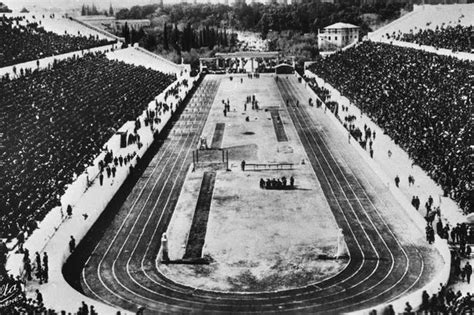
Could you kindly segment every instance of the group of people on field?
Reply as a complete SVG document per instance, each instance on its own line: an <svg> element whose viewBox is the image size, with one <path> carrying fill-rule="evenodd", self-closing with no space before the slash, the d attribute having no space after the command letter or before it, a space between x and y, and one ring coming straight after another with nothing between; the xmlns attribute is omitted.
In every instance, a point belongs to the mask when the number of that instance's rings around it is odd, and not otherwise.
<svg viewBox="0 0 474 315"><path fill-rule="evenodd" d="M261 189L274 189L279 190L290 189L294 189L295 185L294 178L293 176L290 176L289 181L288 180L285 176L282 177L277 179L273 178L271 179L267 178L266 180L262 178L260 178L259 185Z"/></svg>

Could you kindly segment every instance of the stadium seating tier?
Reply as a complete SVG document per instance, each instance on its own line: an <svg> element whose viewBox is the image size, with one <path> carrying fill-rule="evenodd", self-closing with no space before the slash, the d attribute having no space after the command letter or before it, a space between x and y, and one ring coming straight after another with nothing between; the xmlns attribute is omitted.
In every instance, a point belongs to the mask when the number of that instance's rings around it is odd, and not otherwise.
<svg viewBox="0 0 474 315"><path fill-rule="evenodd" d="M175 77L142 67L137 67L126 63L108 60L103 54L86 54L82 59L72 58L57 62L51 70L29 72L14 80L0 80L0 117L4 117L5 125L3 146L0 150L4 171L0 172L0 238L15 238L20 230L33 231L37 221L42 219L50 209L58 205L67 185L71 183L75 174L81 174L91 163L107 141L126 121L135 120L152 100L174 81Z"/></svg>
<svg viewBox="0 0 474 315"><path fill-rule="evenodd" d="M3 38L0 42L0 68L25 62L75 51L79 51L105 45L113 42L106 39L101 39L97 36L73 36L69 34L60 35L46 30L36 22L27 21L24 17L12 17L0 16L0 38Z"/></svg>
<svg viewBox="0 0 474 315"><path fill-rule="evenodd" d="M474 74L472 63L413 49L399 47L381 43L365 42L356 47L334 54L311 65L309 69L328 82L357 105L362 111L366 113L398 144L407 151L411 158L426 171L437 182L442 186L446 194L458 201L462 209L468 213L473 212L471 180L470 146L469 142L472 136L472 127L471 120L473 92L470 80Z"/></svg>

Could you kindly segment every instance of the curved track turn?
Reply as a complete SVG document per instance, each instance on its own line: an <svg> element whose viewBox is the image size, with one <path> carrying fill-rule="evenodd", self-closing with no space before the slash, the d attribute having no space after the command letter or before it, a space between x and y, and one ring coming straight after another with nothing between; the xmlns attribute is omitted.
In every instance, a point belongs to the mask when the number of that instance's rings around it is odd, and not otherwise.
<svg viewBox="0 0 474 315"><path fill-rule="evenodd" d="M195 148L218 88L219 81L206 78L198 89L190 103L198 104L194 113L196 127L173 135L165 141L106 230L104 236L90 249L91 253L83 267L80 282L84 293L100 301L134 311L141 305L153 313L188 312L222 313L237 312L285 312L338 313L367 308L380 302L394 299L425 284L431 276L424 263L430 253L412 244L400 241L384 214L389 209L400 207L380 180L367 174L367 167L350 164L350 154L358 154L348 147L346 152L335 151L330 142L329 132L312 119L307 111L312 109L305 106L289 106L287 111L296 129L327 200L339 226L343 229L350 256L350 260L346 268L339 274L307 287L272 293L254 293L244 294L215 292L196 289L178 284L166 278L158 271L155 261L159 249L161 235L166 229L177 201L188 169L191 163L191 151ZM301 105L308 99L306 91L292 78L279 80L278 84L283 100L298 100ZM384 201L377 200L378 196L374 191L382 192ZM413 223L406 228L416 229Z"/></svg>

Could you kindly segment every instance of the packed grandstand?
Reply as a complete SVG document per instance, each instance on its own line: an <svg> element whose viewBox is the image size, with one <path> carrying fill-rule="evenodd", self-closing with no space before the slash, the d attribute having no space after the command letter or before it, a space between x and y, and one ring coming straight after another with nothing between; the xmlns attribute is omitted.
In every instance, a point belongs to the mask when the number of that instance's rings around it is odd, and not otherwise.
<svg viewBox="0 0 474 315"><path fill-rule="evenodd" d="M443 187L445 194L457 200L466 213L471 213L473 209L470 181L470 159L469 134L473 134L470 116L473 94L469 78L472 73L472 63L454 58L434 55L420 50L398 47L380 43L364 42L358 46L317 61L310 66L310 70L316 73L354 102L361 110L369 115L391 138L409 153L415 163L419 165L436 181Z"/></svg>
<svg viewBox="0 0 474 315"><path fill-rule="evenodd" d="M2 189L1 200L2 208L10 215L2 218L1 229L3 238L11 239L17 236L20 231L26 231L29 235L33 231L35 222L42 220L47 212L54 207L60 205L60 197L64 194L66 185L71 184L74 179L73 174L81 174L92 162L102 149L103 145L126 121L133 120L145 109L148 102L173 82L176 78L156 71L119 62L108 60L103 54L87 54L80 58L73 58L59 61L49 70L31 72L13 80L2 80L1 89L5 92L1 111L6 120L6 131L4 135L5 150L2 154L3 162L11 166L1 174Z"/></svg>
<svg viewBox="0 0 474 315"><path fill-rule="evenodd" d="M474 37L473 33L472 26L466 26L458 25L454 26L448 25L449 26L441 27L437 26L434 30L428 29L419 29L416 31L411 30L410 33L387 34L387 37L406 42L410 42L422 45L432 46L436 48L442 48L452 50L452 51L471 52L473 48Z"/></svg>
<svg viewBox="0 0 474 315"><path fill-rule="evenodd" d="M93 164L100 154L111 154L105 144L126 122L133 122L131 142L141 145L137 130L145 123L153 129L153 119L161 123L161 117L175 113L165 99L172 96L178 103L193 93L195 87L180 79L179 66L155 57L139 49L119 51L115 56L125 55L126 62L118 60L108 52L86 52L91 48L104 46L114 42L98 34L83 36L80 32L60 34L44 30L41 17L14 15L0 17L0 68L72 52L78 55L55 60L46 67L16 68L0 78L0 114L4 127L1 134L0 160L0 284L16 288L20 297L9 305L0 299L0 312L16 314L44 312L57 306L50 301L44 301L40 290L33 291L31 286L47 279L48 263L35 261L24 252L23 245L52 210L71 211L61 201L68 188L90 167L98 167L101 175L122 164L118 157L105 159L102 165ZM435 54L418 49L401 47L374 41L364 41L351 48L314 61L307 69L344 95L376 124L419 166L443 189L444 196L454 199L465 216L473 213L472 178L472 86L473 62ZM468 53L472 52L473 33L472 26L449 26L386 34L387 38ZM474 299L470 294L461 294L443 284L437 293L429 295L425 291L414 308L421 311L462 313L472 311ZM459 224L454 236L449 232L456 227L457 221L445 233L437 228L437 233L454 247L454 257L470 260L469 227ZM306 81L323 103L337 115L338 102L329 103L331 92L307 76ZM6 263L15 253L20 256L22 274L15 278L11 270L5 270ZM82 302L66 311L80 314L96 314L95 306ZM268 61L255 68L261 72L273 72L277 61ZM34 266L41 273L32 280L26 278L25 271ZM464 263L451 282L465 277L469 270ZM154 66L144 67L143 60L155 62ZM63 311L51 309L47 313L54 314ZM45 19L54 20L55 15L46 15ZM125 160L132 160L131 156L119 156ZM150 110L149 103L154 104L154 111ZM134 151L133 159L140 163ZM425 213L428 220L431 208ZM160 104L156 99L161 95Z"/></svg>
<svg viewBox="0 0 474 315"><path fill-rule="evenodd" d="M82 34L64 34L60 35L44 29L41 25L41 21L32 16L30 21L26 16L20 16L10 17L2 16L0 19L0 36L3 38L8 38L8 40L2 40L0 49L2 58L0 60L0 67L3 67L33 60L41 59L48 56L53 56L70 52L79 51L99 46L103 46L112 42L106 39L99 39L99 35L80 36ZM50 16L54 19L54 14Z"/></svg>

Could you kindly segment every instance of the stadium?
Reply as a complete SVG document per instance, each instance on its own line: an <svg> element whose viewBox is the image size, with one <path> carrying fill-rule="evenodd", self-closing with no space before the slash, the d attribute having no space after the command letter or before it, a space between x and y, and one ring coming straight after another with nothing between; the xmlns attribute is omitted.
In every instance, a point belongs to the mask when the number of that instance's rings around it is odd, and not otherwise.
<svg viewBox="0 0 474 315"><path fill-rule="evenodd" d="M111 4L103 11L82 4L60 10L25 6L21 11L8 2L0 4L0 109L2 124L0 143L0 314L227 314L232 313L263 314L378 314L473 314L474 307L472 275L474 232L472 193L472 103L474 3L416 4L408 1L395 17L369 30L349 23L351 17L326 25L313 34L300 36L306 44L313 35L319 43L318 55L310 60L299 55L295 44L287 50L275 46L270 30L266 39L252 29L237 30L171 22L174 15L165 10L199 8L200 4L144 5L143 12L152 5L154 13L144 18L130 18ZM251 10L298 10L314 2L250 4ZM246 10L247 3L205 4L216 14L222 10ZM342 13L344 1L314 1L318 6ZM361 8L377 8L377 1L357 1ZM163 35L150 39L157 28L163 29ZM203 53L189 62L184 61L197 52ZM163 53L149 47L157 42ZM172 58L172 51L180 51L179 58Z"/></svg>

